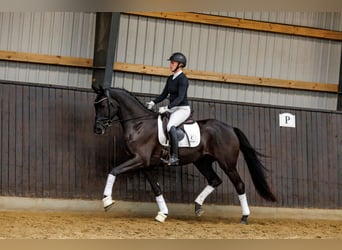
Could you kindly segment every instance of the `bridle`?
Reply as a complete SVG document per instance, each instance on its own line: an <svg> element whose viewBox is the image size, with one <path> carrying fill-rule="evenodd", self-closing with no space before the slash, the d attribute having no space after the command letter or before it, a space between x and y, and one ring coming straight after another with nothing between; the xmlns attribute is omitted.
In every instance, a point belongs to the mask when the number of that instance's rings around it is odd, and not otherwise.
<svg viewBox="0 0 342 250"><path fill-rule="evenodd" d="M119 116L116 120L115 118L114 120L115 116L111 117L111 109L115 107L114 106L113 101L117 102L109 96L109 91L106 91L104 96L99 100L96 100L93 105L98 104L107 100L108 110L107 116L100 116L96 115L95 119L95 123L97 126L101 126L105 128L107 128L111 126L112 124L120 122L124 122L133 120L144 119L146 120L155 118L155 116L150 114L139 116L127 119L119 119Z"/></svg>
<svg viewBox="0 0 342 250"><path fill-rule="evenodd" d="M110 98L109 91L109 89L106 89L105 92L105 96L99 100L95 100L94 105L98 104L106 100L107 100L108 112L107 116L100 116L96 115L95 120L96 127L97 126L101 126L105 128L106 128L112 125L113 122L115 122L114 119L115 116L111 117L111 109L115 107L114 106L112 100L114 99Z"/></svg>

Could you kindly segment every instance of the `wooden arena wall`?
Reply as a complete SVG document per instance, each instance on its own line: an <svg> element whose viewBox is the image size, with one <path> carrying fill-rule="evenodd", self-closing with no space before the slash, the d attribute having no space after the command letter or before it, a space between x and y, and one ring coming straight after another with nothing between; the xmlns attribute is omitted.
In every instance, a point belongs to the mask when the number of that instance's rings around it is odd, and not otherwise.
<svg viewBox="0 0 342 250"><path fill-rule="evenodd" d="M29 84L0 81L0 196L8 196L27 197L101 199L106 177L109 169L127 158L121 129L118 124L111 127L106 136L96 136L93 132L94 113L93 102L95 95L91 90L68 87ZM239 170L245 183L250 205L256 206L328 208L342 208L342 112L308 110L207 100L191 99L191 104L195 112L195 119L216 118L242 129L255 147L268 156L264 161L269 171L269 182L278 199L277 203L265 202L257 195L242 156L239 160ZM155 170L167 201L178 203L192 203L198 194L206 186L206 181L192 165L180 167L159 168ZM155 201L149 185L140 171L120 175L114 187L113 199L135 201ZM236 193L227 177L215 166L224 183L208 199L208 203L238 205L238 201ZM279 127L279 114L285 112L294 114L296 118L296 128ZM150 99L150 96L138 94L138 98L144 102Z"/></svg>
<svg viewBox="0 0 342 250"><path fill-rule="evenodd" d="M125 86L127 90L141 93L156 94L160 93L165 83L165 76L170 74L167 59L173 51L182 51L188 58L186 73L191 81L188 95L192 97L227 101L253 103L333 110L337 107L342 38L342 14L337 12L253 11L223 11L201 13L179 12L126 12L121 15L112 86L119 87ZM94 50L96 19L96 12L2 12L0 16L0 79L4 80L87 88L91 85Z"/></svg>

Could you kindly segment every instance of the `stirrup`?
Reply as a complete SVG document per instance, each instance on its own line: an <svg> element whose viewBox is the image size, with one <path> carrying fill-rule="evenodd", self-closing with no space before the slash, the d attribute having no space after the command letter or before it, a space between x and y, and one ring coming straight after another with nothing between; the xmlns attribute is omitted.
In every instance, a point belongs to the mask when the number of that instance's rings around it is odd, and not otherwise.
<svg viewBox="0 0 342 250"><path fill-rule="evenodd" d="M162 158L159 159L161 160L163 164L170 166L175 166L179 165L179 159L177 158L172 160L170 157L169 160Z"/></svg>
<svg viewBox="0 0 342 250"><path fill-rule="evenodd" d="M163 162L162 163L167 165L169 162L167 159L161 158L159 159Z"/></svg>
<svg viewBox="0 0 342 250"><path fill-rule="evenodd" d="M168 160L168 165L171 166L175 166L179 165L179 159L176 157L170 157L169 162Z"/></svg>

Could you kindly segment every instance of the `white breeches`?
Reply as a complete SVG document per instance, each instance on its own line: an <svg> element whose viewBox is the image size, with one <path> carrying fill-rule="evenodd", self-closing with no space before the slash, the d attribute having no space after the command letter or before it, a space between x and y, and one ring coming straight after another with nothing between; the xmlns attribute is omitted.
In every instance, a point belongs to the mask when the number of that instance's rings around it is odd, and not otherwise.
<svg viewBox="0 0 342 250"><path fill-rule="evenodd" d="M191 109L190 106L178 106L170 109L169 110L170 114L170 118L168 123L167 126L167 131L169 132L172 126L178 127L176 126L178 126L182 123L189 117L191 113Z"/></svg>

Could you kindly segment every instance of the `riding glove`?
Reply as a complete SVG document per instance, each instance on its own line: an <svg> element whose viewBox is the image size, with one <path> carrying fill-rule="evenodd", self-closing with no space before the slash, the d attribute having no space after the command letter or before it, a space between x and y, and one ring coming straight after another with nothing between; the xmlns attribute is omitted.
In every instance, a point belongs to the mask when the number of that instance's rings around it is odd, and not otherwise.
<svg viewBox="0 0 342 250"><path fill-rule="evenodd" d="M155 104L153 101L149 101L151 102L147 102L146 105L147 109L151 110Z"/></svg>
<svg viewBox="0 0 342 250"><path fill-rule="evenodd" d="M162 114L168 111L168 107L167 106L163 106L159 108L159 114Z"/></svg>

